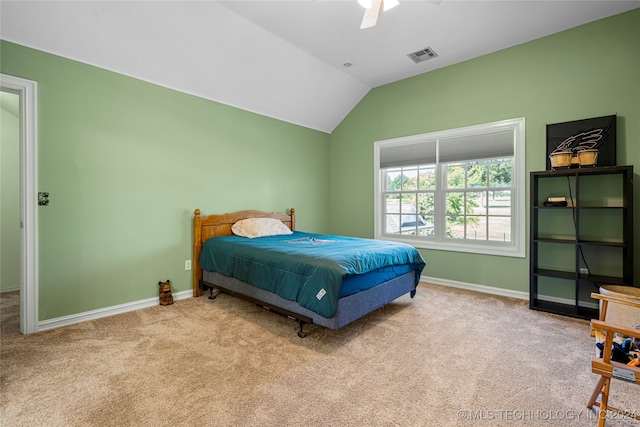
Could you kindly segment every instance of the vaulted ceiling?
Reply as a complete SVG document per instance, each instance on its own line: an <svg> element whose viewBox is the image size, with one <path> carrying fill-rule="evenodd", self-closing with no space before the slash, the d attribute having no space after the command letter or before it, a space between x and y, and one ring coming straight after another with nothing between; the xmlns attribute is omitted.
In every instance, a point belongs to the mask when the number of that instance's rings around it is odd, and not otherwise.
<svg viewBox="0 0 640 427"><path fill-rule="evenodd" d="M355 0L219 1L2 1L0 5L0 35L3 39L134 77L177 90L306 127L330 133L372 88L480 56L596 20L640 7L640 1L596 0L552 1L548 0L474 1L448 0L400 0L400 5L381 14L375 27L359 30L364 10ZM416 64L406 55L430 47L438 56Z"/></svg>

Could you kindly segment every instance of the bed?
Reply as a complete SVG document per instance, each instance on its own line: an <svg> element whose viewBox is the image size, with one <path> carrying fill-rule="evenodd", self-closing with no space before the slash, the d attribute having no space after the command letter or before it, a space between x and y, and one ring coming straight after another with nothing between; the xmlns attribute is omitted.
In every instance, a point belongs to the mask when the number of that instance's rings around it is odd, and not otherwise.
<svg viewBox="0 0 640 427"><path fill-rule="evenodd" d="M415 248L401 243L303 232L295 228L295 209L291 208L289 214L247 210L240 212L202 216L199 208L194 211L193 296L198 297L208 290L213 300L220 291L249 300L269 310L297 321L300 326L298 336L305 337L304 325L315 324L332 329L338 329L406 294L414 296L425 262Z"/></svg>

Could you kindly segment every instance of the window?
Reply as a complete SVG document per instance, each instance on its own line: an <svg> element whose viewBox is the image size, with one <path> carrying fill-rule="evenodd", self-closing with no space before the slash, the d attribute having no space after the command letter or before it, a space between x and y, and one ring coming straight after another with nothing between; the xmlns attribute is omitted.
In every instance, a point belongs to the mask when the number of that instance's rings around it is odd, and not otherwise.
<svg viewBox="0 0 640 427"><path fill-rule="evenodd" d="M375 196L375 238L402 241L418 247L437 249L525 257L524 126L524 118L519 118L463 128L376 142L374 155L376 175Z"/></svg>

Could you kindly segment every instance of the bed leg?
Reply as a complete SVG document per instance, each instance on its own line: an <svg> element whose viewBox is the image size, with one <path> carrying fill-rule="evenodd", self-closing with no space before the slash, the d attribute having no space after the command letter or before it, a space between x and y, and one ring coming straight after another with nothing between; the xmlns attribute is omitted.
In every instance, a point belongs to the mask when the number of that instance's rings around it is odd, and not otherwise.
<svg viewBox="0 0 640 427"><path fill-rule="evenodd" d="M207 298L212 300L216 299L217 295L218 295L223 292L222 291L213 287L209 287L210 292L210 296Z"/></svg>
<svg viewBox="0 0 640 427"><path fill-rule="evenodd" d="M212 300L217 298L217 294L218 296L221 292L222 291L213 287L209 287L210 294L211 295L207 298Z"/></svg>
<svg viewBox="0 0 640 427"><path fill-rule="evenodd" d="M300 329L298 332L298 336L301 338L305 338L306 337L306 333L303 331L304 325L307 323L299 319Z"/></svg>

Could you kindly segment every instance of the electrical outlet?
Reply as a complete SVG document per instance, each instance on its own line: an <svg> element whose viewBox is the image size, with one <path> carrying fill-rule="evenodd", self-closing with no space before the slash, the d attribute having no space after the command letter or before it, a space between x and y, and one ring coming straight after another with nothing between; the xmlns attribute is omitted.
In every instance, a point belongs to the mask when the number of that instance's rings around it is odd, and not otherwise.
<svg viewBox="0 0 640 427"><path fill-rule="evenodd" d="M580 274L583 274L588 275L589 273L589 272L588 268L584 267L581 267L579 271L580 271Z"/></svg>
<svg viewBox="0 0 640 427"><path fill-rule="evenodd" d="M191 266L192 261L190 260L186 260L185 263L185 271L190 271L192 267Z"/></svg>

